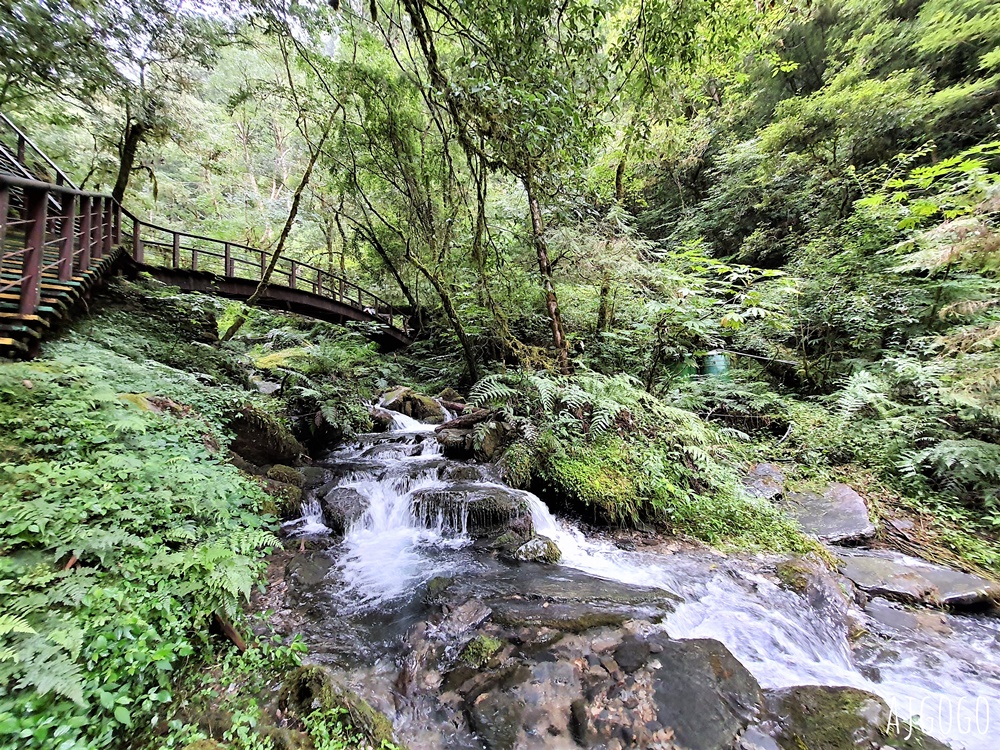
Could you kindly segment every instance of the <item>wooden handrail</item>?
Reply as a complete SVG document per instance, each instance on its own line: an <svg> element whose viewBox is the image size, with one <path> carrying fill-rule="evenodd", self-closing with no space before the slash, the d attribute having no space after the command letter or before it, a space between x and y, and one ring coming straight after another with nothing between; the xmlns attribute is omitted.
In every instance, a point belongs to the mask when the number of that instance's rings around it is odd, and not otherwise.
<svg viewBox="0 0 1000 750"><path fill-rule="evenodd" d="M19 162L24 163L22 151L25 146L31 149L34 154L53 170L57 177L59 185L77 189L76 184L22 131L4 114L0 112L0 123L15 135L18 140L18 150Z"/></svg>
<svg viewBox="0 0 1000 750"><path fill-rule="evenodd" d="M24 253L1 255L5 277L19 276L16 281L1 282L3 290L20 287L19 311L26 316L38 310L41 274L58 267L58 280L67 282L75 275L88 272L92 265L123 244L123 217L131 221L131 257L139 264L159 266L145 257L145 247L157 250L166 260L162 267L212 274L217 266L224 277L260 282L268 263L269 252L241 243L173 229L140 219L107 194L78 188L64 172L8 118L0 112L0 132L15 135L14 151L8 154L20 175L0 172L0 248L15 234L25 242ZM338 274L310 264L280 257L273 273L288 280L287 287L303 294L315 294L355 309L370 318L387 322L390 327L409 336L407 317L388 302ZM56 175L56 184L24 175L37 174L26 162L26 148ZM14 269L8 261L23 256L22 268ZM57 249L58 261L43 262L47 254L51 257ZM163 233L168 241L147 236L151 233ZM208 246L203 248L186 244L184 240Z"/></svg>

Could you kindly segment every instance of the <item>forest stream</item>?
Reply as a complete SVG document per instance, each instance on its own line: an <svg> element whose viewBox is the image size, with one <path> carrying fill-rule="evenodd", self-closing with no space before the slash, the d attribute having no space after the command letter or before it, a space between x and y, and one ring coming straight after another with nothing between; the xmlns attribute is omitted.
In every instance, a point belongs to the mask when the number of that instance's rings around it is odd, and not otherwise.
<svg viewBox="0 0 1000 750"><path fill-rule="evenodd" d="M587 534L571 521L556 517L537 496L505 486L491 465L444 458L432 426L395 414L389 432L361 435L318 460L301 518L284 525L287 535L311 540L286 566L289 603L315 659L329 666L390 718L407 745L419 748L668 746L672 738L689 747L710 747L717 736L742 734L743 747L776 748L759 706L810 693L801 686L851 686L881 696L905 737L909 719L955 750L995 750L1000 717L1000 619L984 614L918 610L875 597L863 604L844 593L851 585L821 566L805 567L799 587L784 586L776 569L787 557L731 555L665 540L638 545ZM525 524L517 509L527 510L534 533L555 543L562 555L556 563L532 562L521 548L513 555L496 551L504 525ZM722 668L707 686L695 679L703 656L716 665L733 657L739 662ZM672 663L688 675L688 683L673 685L657 676ZM543 538L537 559L552 551Z"/></svg>

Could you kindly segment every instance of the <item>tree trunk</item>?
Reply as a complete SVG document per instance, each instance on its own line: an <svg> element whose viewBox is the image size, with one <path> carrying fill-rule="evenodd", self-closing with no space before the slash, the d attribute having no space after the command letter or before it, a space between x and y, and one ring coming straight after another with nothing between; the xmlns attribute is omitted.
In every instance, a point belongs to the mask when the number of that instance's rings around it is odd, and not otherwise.
<svg viewBox="0 0 1000 750"><path fill-rule="evenodd" d="M310 158L299 184L295 191L287 218L269 263L255 291L247 300L245 304L251 307L266 292L270 279L279 260L297 215L302 196L309 182L311 175L333 123L332 117L323 132L318 145L311 151ZM222 337L222 341L229 341L246 322L246 315L240 314Z"/></svg>
<svg viewBox="0 0 1000 750"><path fill-rule="evenodd" d="M556 349L559 369L564 374L569 374L569 361L568 342L565 336L561 314L554 286L550 259L544 237L544 225L531 174L523 178L523 183L527 193L531 219L533 243L535 247L541 280L545 296L547 313L550 319L554 345Z"/></svg>
<svg viewBox="0 0 1000 750"><path fill-rule="evenodd" d="M599 334L607 330L609 326L610 291L611 289L609 273L605 273L602 279L599 296L599 305L595 329L595 334Z"/></svg>
<svg viewBox="0 0 1000 750"><path fill-rule="evenodd" d="M409 260L426 279L432 284L440 299L444 310L461 345L471 381L475 382L479 380L479 373L474 349L455 308L449 293L436 274L432 273L426 266L413 256L408 256Z"/></svg>
<svg viewBox="0 0 1000 750"><path fill-rule="evenodd" d="M139 147L146 134L148 128L145 123L134 121L129 121L126 126L120 151L120 159L119 168L112 192L112 196L117 203L121 204L133 170Z"/></svg>

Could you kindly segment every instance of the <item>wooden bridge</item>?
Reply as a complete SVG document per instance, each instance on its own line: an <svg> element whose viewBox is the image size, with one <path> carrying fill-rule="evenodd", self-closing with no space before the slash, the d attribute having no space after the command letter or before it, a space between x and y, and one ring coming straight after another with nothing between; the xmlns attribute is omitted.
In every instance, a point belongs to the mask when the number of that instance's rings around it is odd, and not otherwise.
<svg viewBox="0 0 1000 750"><path fill-rule="evenodd" d="M34 356L45 333L75 311L109 276L129 266L146 271L162 281L185 290L245 300L255 291L271 259L268 251L237 243L165 228L139 219L106 194L79 189L35 144L4 115L0 114L0 299L0 356ZM368 334L387 350L411 343L408 318L387 302L341 276L306 263L280 257L264 294L258 300L259 306L288 311L337 324L353 321L370 323Z"/></svg>

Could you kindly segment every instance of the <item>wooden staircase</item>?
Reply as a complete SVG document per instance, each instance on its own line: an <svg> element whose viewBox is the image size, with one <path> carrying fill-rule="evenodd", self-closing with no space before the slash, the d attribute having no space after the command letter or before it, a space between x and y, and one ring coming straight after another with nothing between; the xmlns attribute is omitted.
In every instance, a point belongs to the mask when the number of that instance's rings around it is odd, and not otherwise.
<svg viewBox="0 0 1000 750"><path fill-rule="evenodd" d="M42 337L60 322L69 318L109 274L121 254L121 213L110 197L82 191L7 117L0 114L0 299L0 356L34 356Z"/></svg>

